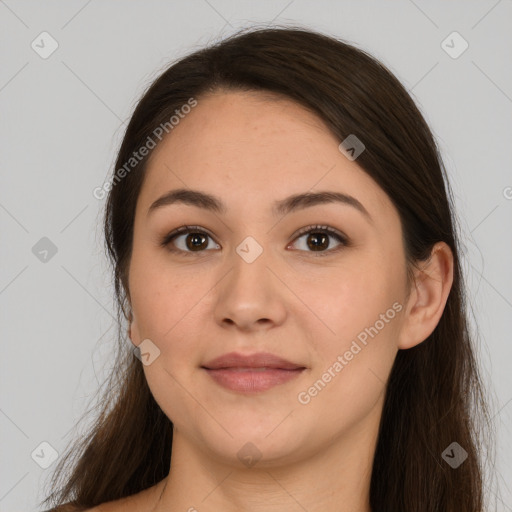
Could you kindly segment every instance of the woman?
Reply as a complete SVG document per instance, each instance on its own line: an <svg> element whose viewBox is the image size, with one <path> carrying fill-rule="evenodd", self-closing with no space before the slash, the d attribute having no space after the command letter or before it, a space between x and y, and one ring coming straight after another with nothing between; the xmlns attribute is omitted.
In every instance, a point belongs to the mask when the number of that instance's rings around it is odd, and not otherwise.
<svg viewBox="0 0 512 512"><path fill-rule="evenodd" d="M118 361L94 428L60 463L47 504L68 506L59 510L215 511L248 510L473 512L484 510L483 479L479 428L488 415L467 324L452 195L434 139L418 108L399 81L373 57L339 40L299 28L250 29L185 57L170 67L150 86L137 106L124 136L111 182L94 191L98 198L108 192L105 219L106 245L113 264L116 294L134 352L121 341ZM72 473L62 479L67 464Z"/></svg>

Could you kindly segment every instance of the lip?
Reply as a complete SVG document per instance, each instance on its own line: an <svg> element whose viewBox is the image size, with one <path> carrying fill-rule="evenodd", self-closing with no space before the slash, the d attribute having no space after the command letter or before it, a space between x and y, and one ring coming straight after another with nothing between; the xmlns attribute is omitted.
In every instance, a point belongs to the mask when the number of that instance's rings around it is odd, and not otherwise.
<svg viewBox="0 0 512 512"><path fill-rule="evenodd" d="M216 358L208 362L203 365L204 368L214 370L228 368L267 368L287 370L295 370L301 368L305 368L303 365L297 364L279 357L267 352L263 352L246 355L234 352L231 352Z"/></svg>
<svg viewBox="0 0 512 512"><path fill-rule="evenodd" d="M261 353L246 355L232 352L221 356L208 362L202 367L216 383L227 389L245 393L265 391L273 387L287 382L299 376L307 368L302 365L291 362L269 353Z"/></svg>

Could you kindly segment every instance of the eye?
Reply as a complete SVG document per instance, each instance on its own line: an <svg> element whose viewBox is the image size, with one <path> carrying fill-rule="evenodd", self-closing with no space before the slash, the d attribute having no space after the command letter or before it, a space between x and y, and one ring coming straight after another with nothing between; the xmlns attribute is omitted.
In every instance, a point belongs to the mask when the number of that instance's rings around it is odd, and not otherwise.
<svg viewBox="0 0 512 512"><path fill-rule="evenodd" d="M317 225L307 227L300 230L295 236L294 241L307 236L307 241L303 246L307 249L298 249L307 252L316 252L315 256L321 256L335 252L349 245L349 241L342 233L328 226L323 226ZM180 253L187 256L203 252L209 247L208 238L213 238L211 234L198 226L183 226L173 231L164 237L160 245L172 252L176 253ZM329 248L330 244L329 238L333 238L338 241L338 245L333 248ZM220 245L215 242L213 242L214 249L220 249ZM186 238L180 241L181 236Z"/></svg>
<svg viewBox="0 0 512 512"><path fill-rule="evenodd" d="M349 245L348 239L342 233L335 229L328 226L323 226L318 225L306 227L300 230L297 235L297 240L306 236L306 243L302 246L311 249L311 252L316 252L315 256L321 256L330 254L339 250ZM340 243L333 248L327 249L331 244L328 238L334 238Z"/></svg>
<svg viewBox="0 0 512 512"><path fill-rule="evenodd" d="M160 245L169 249L171 252L182 253L186 255L193 255L193 253L201 252L208 247L207 237L212 237L209 233L197 226L182 226L165 236ZM181 242L177 248L174 246L176 241ZM179 240L179 238L184 236L186 237L183 244L183 240ZM215 243L217 249L220 249L219 245Z"/></svg>

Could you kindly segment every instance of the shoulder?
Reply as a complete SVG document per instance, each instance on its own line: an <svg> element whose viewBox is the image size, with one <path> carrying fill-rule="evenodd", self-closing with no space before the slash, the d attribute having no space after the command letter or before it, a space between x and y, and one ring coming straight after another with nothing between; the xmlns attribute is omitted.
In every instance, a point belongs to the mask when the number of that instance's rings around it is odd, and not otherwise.
<svg viewBox="0 0 512 512"><path fill-rule="evenodd" d="M123 498L103 503L94 507L85 510L76 508L69 503L44 512L143 512L152 510L159 498L165 483L165 479L152 487L133 495Z"/></svg>

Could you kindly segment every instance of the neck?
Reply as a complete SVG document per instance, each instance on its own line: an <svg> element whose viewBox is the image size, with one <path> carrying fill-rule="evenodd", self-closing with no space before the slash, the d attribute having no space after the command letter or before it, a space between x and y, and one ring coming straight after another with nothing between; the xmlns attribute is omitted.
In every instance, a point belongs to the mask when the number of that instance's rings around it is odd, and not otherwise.
<svg viewBox="0 0 512 512"><path fill-rule="evenodd" d="M285 465L273 460L263 462L263 458L251 467L243 468L238 461L221 460L207 449L203 449L174 427L171 470L163 485L160 497L153 512L170 512L176 510L192 512L216 512L220 510L227 512L236 512L243 510L253 512L284 512L302 510L310 512L371 512L369 496L371 473L377 438L380 413L380 406L371 411L375 417L368 417L335 439L331 439L324 447L316 448L309 456Z"/></svg>

